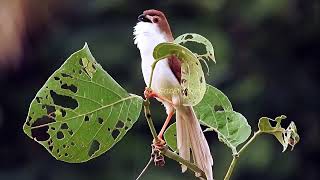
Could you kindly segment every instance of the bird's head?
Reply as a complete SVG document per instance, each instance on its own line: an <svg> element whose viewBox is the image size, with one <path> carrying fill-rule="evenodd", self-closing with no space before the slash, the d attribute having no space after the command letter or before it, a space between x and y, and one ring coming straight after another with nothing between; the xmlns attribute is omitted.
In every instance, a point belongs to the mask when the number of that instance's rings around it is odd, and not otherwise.
<svg viewBox="0 0 320 180"><path fill-rule="evenodd" d="M138 22L136 26L135 25L135 30L134 35L136 36L136 40L137 40L139 35L143 36L147 36L151 38L158 35L163 35L165 39L165 41L173 41L173 38L171 30L168 22L163 12L162 12L158 10L150 9L152 10L145 10L142 14L138 16Z"/></svg>

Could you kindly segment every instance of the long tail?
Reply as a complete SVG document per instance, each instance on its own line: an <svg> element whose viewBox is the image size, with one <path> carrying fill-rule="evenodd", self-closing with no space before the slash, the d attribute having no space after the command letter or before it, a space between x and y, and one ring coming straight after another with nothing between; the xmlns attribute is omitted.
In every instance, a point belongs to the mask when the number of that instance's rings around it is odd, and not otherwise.
<svg viewBox="0 0 320 180"><path fill-rule="evenodd" d="M191 148L194 163L206 174L207 180L213 180L213 175L212 171L213 159L207 142L200 126L200 124L194 112L192 107L180 107L182 108L177 108L176 113L177 144L180 156L185 159L190 161L190 150ZM187 166L182 165L182 172L185 172L187 170ZM196 176L200 176L200 174L196 174Z"/></svg>

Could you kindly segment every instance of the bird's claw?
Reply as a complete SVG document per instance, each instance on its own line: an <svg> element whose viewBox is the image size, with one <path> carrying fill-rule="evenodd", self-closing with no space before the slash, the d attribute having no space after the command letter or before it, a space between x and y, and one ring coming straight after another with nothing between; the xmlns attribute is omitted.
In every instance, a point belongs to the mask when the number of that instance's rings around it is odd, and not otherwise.
<svg viewBox="0 0 320 180"><path fill-rule="evenodd" d="M152 151L151 155L153 159L156 166L164 166L165 164L164 156L161 153L161 152L165 147L166 149L166 143L163 139L157 138L158 139L154 139L153 142L152 147Z"/></svg>
<svg viewBox="0 0 320 180"><path fill-rule="evenodd" d="M144 94L145 98L148 98L146 99L150 98L157 97L157 94L154 92L153 91L151 88L146 87L144 91Z"/></svg>

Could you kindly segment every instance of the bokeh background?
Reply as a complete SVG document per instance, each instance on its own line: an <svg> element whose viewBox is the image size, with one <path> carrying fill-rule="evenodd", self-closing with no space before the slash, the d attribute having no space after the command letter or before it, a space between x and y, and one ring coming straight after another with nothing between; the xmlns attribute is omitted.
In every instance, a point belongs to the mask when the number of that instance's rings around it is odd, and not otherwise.
<svg viewBox="0 0 320 180"><path fill-rule="evenodd" d="M245 0L241 1L231 0L139 0L135 1L125 0L0 0L0 180L79 180L134 179L139 173L149 159L151 136L143 115L120 143L103 155L84 164L70 164L57 161L41 146L23 134L22 127L27 115L29 103L46 80L64 61L73 52L83 47L84 43L88 42L94 56L107 72L129 92L141 95L145 87L140 68L140 55L133 42L132 32L138 15L145 9L154 8L162 10L166 13L175 36L188 32L194 32L205 36L212 42L215 48L217 64L210 66L211 71L208 82L222 90L230 98L235 110L242 113L248 120L253 130L257 130L257 122L260 116L274 117L285 113L289 119L283 123L287 126L291 120L296 121L301 139L294 151L282 153L282 146L271 136L265 135L258 138L242 156L233 175L233 179L275 179L280 180L297 179L312 180L320 178L319 167L320 138L319 127L319 62L320 2L315 0ZM217 140L216 134L210 133L207 137L215 158L214 171L216 179L222 179L231 161L231 151ZM179 164L168 159L165 167L159 168L151 167L142 179L163 180L171 180L194 179L192 173L181 174ZM154 101L152 110L159 129L165 117L163 108Z"/></svg>

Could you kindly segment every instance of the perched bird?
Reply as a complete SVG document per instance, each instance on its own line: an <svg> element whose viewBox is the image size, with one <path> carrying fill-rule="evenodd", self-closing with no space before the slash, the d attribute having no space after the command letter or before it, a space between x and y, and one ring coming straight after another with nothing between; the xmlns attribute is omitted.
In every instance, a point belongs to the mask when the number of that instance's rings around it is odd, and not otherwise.
<svg viewBox="0 0 320 180"><path fill-rule="evenodd" d="M176 113L177 144L179 155L183 158L190 161L190 153L192 152L194 162L205 174L208 180L213 180L212 168L213 160L209 147L193 109L191 106L185 106L182 104L181 79L181 62L175 55L157 62L154 72L151 88L152 91L144 94L149 97L154 97L165 106L167 115L168 115L160 132L157 137L163 141L163 134L172 116ZM174 40L169 24L164 14L159 10L145 10L138 18L138 22L134 29L134 42L140 51L142 62L141 64L144 80L147 85L149 84L152 67L151 66L154 61L153 54L153 50L159 43L170 42ZM188 170L186 166L182 165L182 172ZM196 174L196 176L200 176L200 174Z"/></svg>

